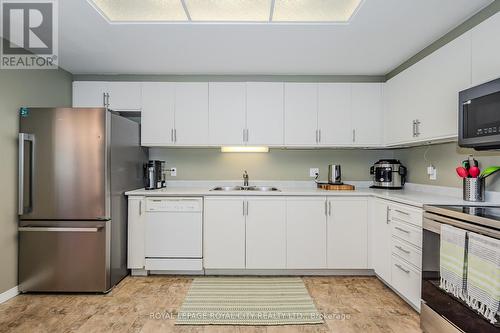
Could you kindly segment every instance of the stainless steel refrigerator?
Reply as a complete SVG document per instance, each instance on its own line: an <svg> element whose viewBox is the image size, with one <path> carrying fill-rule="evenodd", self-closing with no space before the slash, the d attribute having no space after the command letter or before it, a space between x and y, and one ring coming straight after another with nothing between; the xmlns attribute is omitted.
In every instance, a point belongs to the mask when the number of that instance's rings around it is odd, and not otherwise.
<svg viewBox="0 0 500 333"><path fill-rule="evenodd" d="M142 165L147 159L147 150L140 147L140 129L139 124L103 108L29 108L20 111L19 153L19 287L21 292L106 292L127 275L126 261L127 247L127 203L124 192L142 186Z"/></svg>

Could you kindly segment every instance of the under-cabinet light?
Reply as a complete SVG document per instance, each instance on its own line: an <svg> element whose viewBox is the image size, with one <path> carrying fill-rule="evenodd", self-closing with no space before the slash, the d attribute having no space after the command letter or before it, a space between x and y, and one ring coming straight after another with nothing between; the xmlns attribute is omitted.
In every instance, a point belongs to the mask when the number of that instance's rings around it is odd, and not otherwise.
<svg viewBox="0 0 500 333"><path fill-rule="evenodd" d="M221 147L221 152L228 153L265 153L269 152L269 148L267 147L261 147L241 146L224 146L226 147Z"/></svg>

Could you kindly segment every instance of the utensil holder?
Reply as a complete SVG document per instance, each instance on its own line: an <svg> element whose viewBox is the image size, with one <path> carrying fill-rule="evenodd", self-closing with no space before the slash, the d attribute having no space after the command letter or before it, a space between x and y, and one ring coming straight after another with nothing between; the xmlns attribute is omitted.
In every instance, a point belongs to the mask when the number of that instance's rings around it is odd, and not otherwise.
<svg viewBox="0 0 500 333"><path fill-rule="evenodd" d="M481 202L485 200L485 179L481 177L477 178L463 178L463 200L477 202Z"/></svg>

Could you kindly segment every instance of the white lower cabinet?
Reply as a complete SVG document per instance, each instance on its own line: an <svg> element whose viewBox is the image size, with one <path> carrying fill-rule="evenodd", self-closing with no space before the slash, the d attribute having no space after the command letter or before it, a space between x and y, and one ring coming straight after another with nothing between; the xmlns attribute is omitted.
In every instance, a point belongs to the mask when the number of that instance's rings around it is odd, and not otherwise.
<svg viewBox="0 0 500 333"><path fill-rule="evenodd" d="M326 226L327 204L325 197L287 197L287 204L286 212L287 224L286 232L287 250L287 269L323 269L327 267L326 256Z"/></svg>
<svg viewBox="0 0 500 333"><path fill-rule="evenodd" d="M368 199L364 198L336 198L332 199L328 199L327 248L328 268L333 269L368 269L368 227L367 223L368 215Z"/></svg>
<svg viewBox="0 0 500 333"><path fill-rule="evenodd" d="M128 202L128 227L127 268L132 269L144 269L145 265L145 197L129 197Z"/></svg>
<svg viewBox="0 0 500 333"><path fill-rule="evenodd" d="M391 284L393 288L397 291L411 303L415 307L419 309L420 308L421 292L421 271L416 269L410 265L405 261L401 259L397 256L393 254L391 265L392 263L391 272L392 276L392 280Z"/></svg>
<svg viewBox="0 0 500 333"><path fill-rule="evenodd" d="M422 222L423 214L421 209L384 200L374 199L373 206L373 216L371 230L371 262L375 273L403 297L416 309L420 309L421 288L422 246Z"/></svg>
<svg viewBox="0 0 500 333"><path fill-rule="evenodd" d="M274 198L266 197L262 198L247 198L246 203L246 269L286 269L286 200L282 197Z"/></svg>
<svg viewBox="0 0 500 333"><path fill-rule="evenodd" d="M244 198L240 197L209 197L205 198L204 213L204 267L208 269L245 269L245 223Z"/></svg>
<svg viewBox="0 0 500 333"><path fill-rule="evenodd" d="M389 218L389 204L383 200L374 199L372 208L373 207L371 231L371 237L370 241L371 247L371 263L376 274L387 283L391 283L391 226Z"/></svg>

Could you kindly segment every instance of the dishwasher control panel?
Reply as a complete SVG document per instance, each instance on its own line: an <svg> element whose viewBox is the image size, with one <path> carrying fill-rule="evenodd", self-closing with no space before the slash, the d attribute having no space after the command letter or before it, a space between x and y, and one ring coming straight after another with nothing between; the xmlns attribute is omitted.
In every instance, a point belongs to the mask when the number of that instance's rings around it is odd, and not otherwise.
<svg viewBox="0 0 500 333"><path fill-rule="evenodd" d="M152 197L146 199L146 211L151 212L201 212L203 208L203 198L164 198Z"/></svg>

